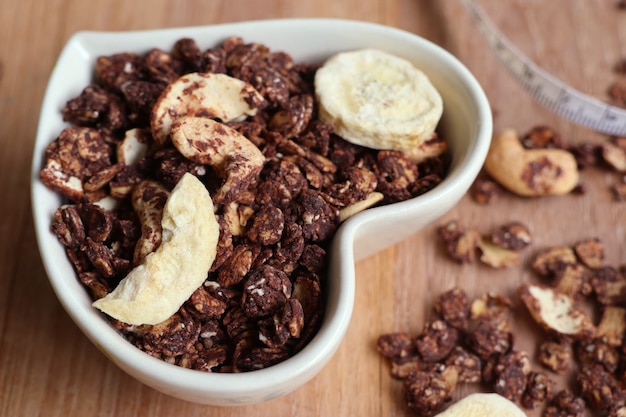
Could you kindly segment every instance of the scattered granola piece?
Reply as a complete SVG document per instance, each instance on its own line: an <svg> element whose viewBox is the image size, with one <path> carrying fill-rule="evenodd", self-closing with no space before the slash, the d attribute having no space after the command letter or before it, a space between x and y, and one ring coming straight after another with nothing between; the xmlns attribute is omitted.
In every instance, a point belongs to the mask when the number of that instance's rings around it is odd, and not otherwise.
<svg viewBox="0 0 626 417"><path fill-rule="evenodd" d="M473 229L465 229L455 220L451 220L437 229L439 235L444 243L447 254L454 260L460 263L470 263L475 260L477 245L480 236L477 230Z"/></svg>
<svg viewBox="0 0 626 417"><path fill-rule="evenodd" d="M531 235L527 226L519 222L510 222L501 226L491 234L491 241L495 244L505 249L516 251L526 248L531 242Z"/></svg>
<svg viewBox="0 0 626 417"><path fill-rule="evenodd" d="M601 365L608 372L613 373L616 371L619 365L620 359L618 351L614 348L606 343L598 339L584 339L577 341L574 345L574 351L578 364L583 367L589 367L597 365Z"/></svg>
<svg viewBox="0 0 626 417"><path fill-rule="evenodd" d="M578 298L582 295L587 295L591 290L589 281L590 277L589 271L582 265L577 263L578 264L565 264L561 269L556 272L553 282L553 287L558 291L572 298Z"/></svg>
<svg viewBox="0 0 626 417"><path fill-rule="evenodd" d="M391 361L391 376L397 379L403 380L407 378L411 375L421 371L428 370L433 365L426 362L421 358L417 355L413 356L401 357L394 357Z"/></svg>
<svg viewBox="0 0 626 417"><path fill-rule="evenodd" d="M626 176L624 176L621 181L615 183L611 186L616 201L626 201Z"/></svg>
<svg viewBox="0 0 626 417"><path fill-rule="evenodd" d="M430 416L441 410L445 403L451 399L451 394L457 383L458 373L454 367L448 367L442 366L443 369L438 369L434 371L424 371L413 374L404 380L405 397L408 406L420 415L425 417Z"/></svg>
<svg viewBox="0 0 626 417"><path fill-rule="evenodd" d="M543 125L539 125L533 127L527 132L520 137L520 141L525 149L565 149L566 147L560 134L554 129L548 126Z"/></svg>
<svg viewBox="0 0 626 417"><path fill-rule="evenodd" d="M486 174L482 174L477 177L470 190L470 194L476 203L483 205L488 205L494 203L503 191L499 184L493 180Z"/></svg>
<svg viewBox="0 0 626 417"><path fill-rule="evenodd" d="M602 150L601 154L604 161L614 170L620 172L626 172L626 146L623 141L621 141L617 138L613 137L610 141L604 142L602 145Z"/></svg>
<svg viewBox="0 0 626 417"><path fill-rule="evenodd" d="M601 159L601 146L591 143L583 143L573 146L570 150L574 155L577 161L580 170L590 167L594 167L598 165Z"/></svg>
<svg viewBox="0 0 626 417"><path fill-rule="evenodd" d="M603 311L598 327L597 337L604 341L611 346L617 347L622 345L626 331L626 308L618 306L606 306Z"/></svg>
<svg viewBox="0 0 626 417"><path fill-rule="evenodd" d="M606 410L610 407L623 406L626 401L626 392L621 386L614 376L603 367L599 365L583 367L582 371L578 373L577 380L582 397L590 408L596 410Z"/></svg>
<svg viewBox="0 0 626 417"><path fill-rule="evenodd" d="M602 242L597 238L592 238L579 241L574 244L574 251L580 261L588 267L595 269L599 268L603 266L605 254L604 253L604 248Z"/></svg>
<svg viewBox="0 0 626 417"><path fill-rule="evenodd" d="M515 402L519 402L526 390L527 384L527 378L531 371L530 361L526 352L514 350L498 357L497 364L495 370L496 375L494 383L494 391L499 394L508 399Z"/></svg>
<svg viewBox="0 0 626 417"><path fill-rule="evenodd" d="M571 348L569 344L559 341L548 340L543 342L539 345L538 361L547 368L556 373L562 374L568 370L570 366L571 356Z"/></svg>
<svg viewBox="0 0 626 417"><path fill-rule="evenodd" d="M476 383L481 381L482 371L482 362L479 357L461 346L456 346L446 360L445 365L448 366L454 366L458 371L459 382L468 383Z"/></svg>
<svg viewBox="0 0 626 417"><path fill-rule="evenodd" d="M544 412L543 417L583 417L585 408L585 403L583 399L574 395L569 389L565 389L558 392L551 400Z"/></svg>
<svg viewBox="0 0 626 417"><path fill-rule="evenodd" d="M622 107L626 106L626 79L621 78L615 81L609 86L608 90L608 94L614 104L618 106Z"/></svg>
<svg viewBox="0 0 626 417"><path fill-rule="evenodd" d="M507 268L518 264L520 259L518 252L513 250L504 248L490 240L485 238L479 238L477 245L481 254L479 258L481 262L494 268Z"/></svg>
<svg viewBox="0 0 626 417"><path fill-rule="evenodd" d="M380 354L387 358L400 358L409 357L415 355L416 353L415 339L413 335L405 332L399 332L395 333L391 333L382 335L378 338L377 347Z"/></svg>
<svg viewBox="0 0 626 417"><path fill-rule="evenodd" d="M470 303L466 293L461 288L454 288L441 294L436 298L434 306L435 312L439 315L452 327L459 330L467 330L469 318Z"/></svg>
<svg viewBox="0 0 626 417"><path fill-rule="evenodd" d="M542 404L551 397L554 383L545 373L532 371L528 375L526 387L521 399L522 406L527 409L533 409Z"/></svg>
<svg viewBox="0 0 626 417"><path fill-rule="evenodd" d="M591 285L597 301L603 305L609 305L622 303L626 302L626 277L622 273L612 266L606 266L594 270L594 273L591 279Z"/></svg>
<svg viewBox="0 0 626 417"><path fill-rule="evenodd" d="M555 246L540 250L535 257L532 263L532 269L539 275L545 277L551 277L566 265L571 264L577 264L577 259L573 249L567 246Z"/></svg>
<svg viewBox="0 0 626 417"><path fill-rule="evenodd" d="M437 362L443 360L454 348L457 344L459 336L459 331L448 325L446 321L442 320L435 320L426 323L423 331L417 338L415 343L422 358L429 362Z"/></svg>
<svg viewBox="0 0 626 417"><path fill-rule="evenodd" d="M468 338L467 342L470 349L484 359L488 359L500 355L507 353L511 349L513 342L513 335L508 330L501 328L498 324L485 320L480 320L472 332L468 334Z"/></svg>

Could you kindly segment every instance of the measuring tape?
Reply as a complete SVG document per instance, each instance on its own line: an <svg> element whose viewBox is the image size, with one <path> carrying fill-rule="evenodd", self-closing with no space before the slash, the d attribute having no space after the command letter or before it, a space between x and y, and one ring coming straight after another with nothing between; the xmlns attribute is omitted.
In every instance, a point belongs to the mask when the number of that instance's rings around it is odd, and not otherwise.
<svg viewBox="0 0 626 417"><path fill-rule="evenodd" d="M497 57L522 87L526 91L537 101L558 115L578 124L608 135L626 136L626 110L608 104L584 94L569 86L544 71L535 64L510 42L495 26L473 0L462 0L475 21L478 28Z"/></svg>

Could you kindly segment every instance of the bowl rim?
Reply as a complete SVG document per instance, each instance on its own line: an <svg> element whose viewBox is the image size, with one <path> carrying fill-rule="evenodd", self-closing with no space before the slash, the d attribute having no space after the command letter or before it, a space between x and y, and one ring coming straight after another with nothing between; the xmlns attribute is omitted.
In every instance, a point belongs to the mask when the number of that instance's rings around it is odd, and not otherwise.
<svg viewBox="0 0 626 417"><path fill-rule="evenodd" d="M455 70L467 85L480 113L479 129L481 136L458 164L462 167L448 176L436 188L421 196L389 206L374 208L356 215L339 227L332 246L350 251L356 231L365 224L375 220L381 210L393 211L392 215L404 212L412 212L446 195L458 192L459 177L476 175L488 150L489 142L484 136L488 133L490 140L492 124L489 103L476 79L460 61L442 47L416 34L382 24L337 18L280 18L222 23L209 25L126 31L79 31L70 37L60 54L45 92L40 114L31 168L31 200L37 240L43 265L53 290L66 311L81 330L105 355L119 366L129 367L137 373L146 374L166 385L173 382L181 390L210 391L216 395L231 396L234 386L243 395L253 395L261 386L285 386L293 377L293 371L307 375L307 380L317 373L319 364L330 360L348 328L352 313L355 292L354 259L348 254L349 262L341 261L342 277L333 280L336 287L332 312L327 311L317 334L300 352L284 361L264 369L240 374L215 374L182 368L152 357L138 349L117 333L107 321L89 305L85 305L69 285L70 281L60 276L55 266L56 261L46 247L47 241L45 234L50 234L50 219L40 203L45 200L49 191L39 180L42 158L41 152L51 139L41 130L47 109L52 108L52 80L58 76L59 63L66 59L70 50L85 48L84 53L89 54L89 47L121 37L141 39L146 45L155 34L168 37L172 43L184 34L201 37L219 30L236 34L244 27L251 29L272 26L274 31L290 30L314 23L328 30L366 30L374 36L391 36L404 39L436 54ZM208 36L211 42L217 42L215 37ZM128 50L139 49L131 45Z"/></svg>

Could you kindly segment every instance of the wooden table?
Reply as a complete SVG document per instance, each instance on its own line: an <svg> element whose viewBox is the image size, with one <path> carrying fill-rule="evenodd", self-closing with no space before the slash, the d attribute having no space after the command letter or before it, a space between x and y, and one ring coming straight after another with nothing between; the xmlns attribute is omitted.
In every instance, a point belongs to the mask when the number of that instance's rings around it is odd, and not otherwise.
<svg viewBox="0 0 626 417"><path fill-rule="evenodd" d="M606 137L557 118L525 94L493 56L458 0L315 0L251 2L242 0L186 1L149 0L88 2L75 0L2 0L0 7L0 113L3 117L0 153L0 175L6 195L0 201L0 295L0 416L237 416L398 416L411 414L403 404L401 383L390 378L388 365L375 350L376 337L390 331L419 332L431 312L433 297L457 284L473 297L489 290L512 296L518 284L536 279L527 267L533 252L554 244L571 244L580 239L598 236L606 245L606 264L626 263L625 238L626 202L615 202L609 188L620 177L598 169L582 171L586 194L526 200L505 194L489 207L476 204L468 195L439 222L396 245L357 263L357 298L352 322L343 344L328 367L304 387L284 397L254 407L220 408L191 404L168 397L137 382L109 362L78 330L56 299L48 283L37 251L29 197L30 165L40 103L57 55L71 34L79 30L128 30L172 27L278 17L335 17L377 22L414 32L448 49L469 67L483 86L493 107L496 131L509 126L523 132L540 123L555 127L569 143L605 141ZM626 55L626 11L619 10L613 0L512 0L486 2L479 2L506 35L538 64L572 86L603 100L608 86L616 78L613 65ZM454 218L485 233L510 220L524 221L533 230L533 246L524 252L521 266L497 271L479 264L460 266L449 261L436 241L435 226ZM525 310L517 308L518 347L534 355L539 332L529 324ZM464 386L454 396L459 397L475 389Z"/></svg>

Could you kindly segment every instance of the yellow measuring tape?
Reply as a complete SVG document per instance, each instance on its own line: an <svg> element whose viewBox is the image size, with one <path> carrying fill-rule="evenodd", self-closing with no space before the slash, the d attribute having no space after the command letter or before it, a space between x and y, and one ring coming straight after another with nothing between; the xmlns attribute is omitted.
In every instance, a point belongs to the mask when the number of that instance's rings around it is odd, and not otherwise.
<svg viewBox="0 0 626 417"><path fill-rule="evenodd" d="M611 105L589 96L567 85L540 68L527 57L506 38L489 19L481 8L472 0L461 0L464 4L476 23L479 30L499 60L523 88L537 101L556 114L577 124L605 134L619 136L626 136L626 110Z"/></svg>

